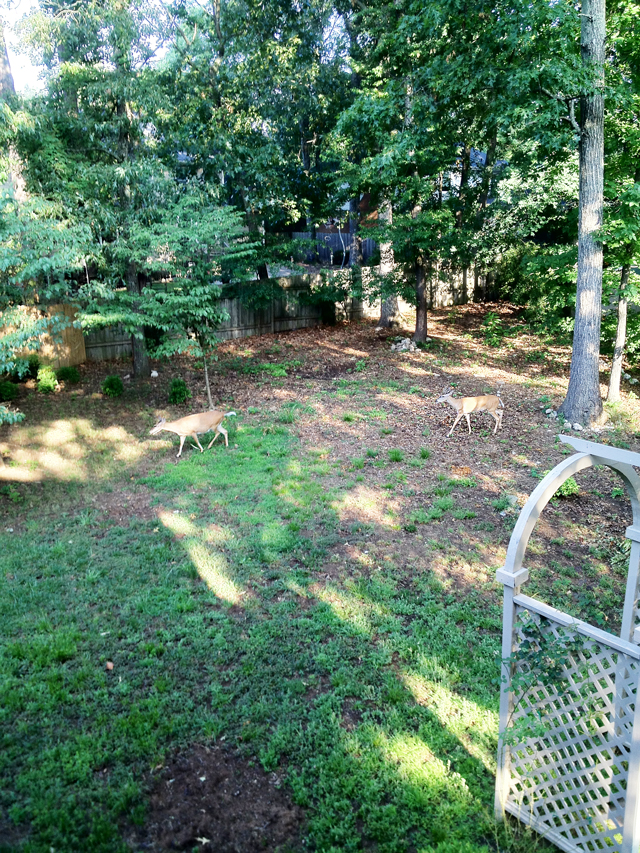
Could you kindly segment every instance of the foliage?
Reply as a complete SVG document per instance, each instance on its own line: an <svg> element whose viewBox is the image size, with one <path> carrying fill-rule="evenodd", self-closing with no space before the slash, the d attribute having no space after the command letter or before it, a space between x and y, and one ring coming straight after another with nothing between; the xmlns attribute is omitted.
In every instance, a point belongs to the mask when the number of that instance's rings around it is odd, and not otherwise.
<svg viewBox="0 0 640 853"><path fill-rule="evenodd" d="M493 347L497 347L501 346L506 332L501 319L497 313L493 312L488 312L485 316L482 323L484 340L487 345Z"/></svg>
<svg viewBox="0 0 640 853"><path fill-rule="evenodd" d="M0 402L12 402L19 394L19 389L17 385L12 382L4 380L0 380Z"/></svg>
<svg viewBox="0 0 640 853"><path fill-rule="evenodd" d="M46 394L55 392L59 386L58 383L55 371L51 366L43 366L39 368L37 375L37 390L41 393Z"/></svg>
<svg viewBox="0 0 640 853"><path fill-rule="evenodd" d="M77 367L73 366L64 366L56 369L56 375L58 380L68 382L74 384L80 382L81 378L81 374Z"/></svg>
<svg viewBox="0 0 640 853"><path fill-rule="evenodd" d="M103 394L108 397L114 398L122 395L124 391L124 385L122 379L116 375L108 375L102 383L101 389Z"/></svg>
<svg viewBox="0 0 640 853"><path fill-rule="evenodd" d="M0 404L0 424L12 425L21 421L24 420L25 415L22 413L10 410L5 406Z"/></svg>
<svg viewBox="0 0 640 853"><path fill-rule="evenodd" d="M589 665L572 666L571 662L584 652L589 642L576 631L561 627L549 630L549 621L543 617L527 613L518 623L519 641L516 651L502 663L509 667L516 666L512 671L510 688L514 694L514 705L509 725L503 737L505 744L518 745L530 738L542 738L549 729L549 721L541 711L527 702L535 685L542 684L548 691L560 694L577 692L582 684L589 685ZM580 695L586 720L598 716L598 697L586 688Z"/></svg>
<svg viewBox="0 0 640 853"><path fill-rule="evenodd" d="M169 391L168 400L170 404L184 404L192 395L184 380L178 376L172 379Z"/></svg>

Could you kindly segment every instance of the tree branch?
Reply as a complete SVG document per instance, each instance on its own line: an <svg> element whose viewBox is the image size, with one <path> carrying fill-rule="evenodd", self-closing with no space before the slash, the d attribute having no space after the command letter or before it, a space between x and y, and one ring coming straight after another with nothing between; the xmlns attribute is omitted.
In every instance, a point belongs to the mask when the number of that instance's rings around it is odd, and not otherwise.
<svg viewBox="0 0 640 853"><path fill-rule="evenodd" d="M577 98L566 97L560 94L554 94L543 87L541 87L542 92L551 98L565 105L569 114L561 119L567 121L572 125L575 132L580 136L582 135L582 130L575 117L575 105Z"/></svg>

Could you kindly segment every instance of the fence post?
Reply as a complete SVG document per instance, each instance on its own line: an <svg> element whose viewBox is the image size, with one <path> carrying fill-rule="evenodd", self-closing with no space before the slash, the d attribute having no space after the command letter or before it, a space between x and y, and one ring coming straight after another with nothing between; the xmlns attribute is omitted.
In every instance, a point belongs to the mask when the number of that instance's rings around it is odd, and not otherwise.
<svg viewBox="0 0 640 853"><path fill-rule="evenodd" d="M520 591L520 587L528 578L528 570L523 568L514 573L499 569L496 574L496 581L503 583L503 625L500 696L499 729L499 739L496 776L495 815L498 820L503 820L510 787L510 749L504 739L513 710L513 694L511 688L511 681L514 665L511 660L514 649L516 609L514 598Z"/></svg>

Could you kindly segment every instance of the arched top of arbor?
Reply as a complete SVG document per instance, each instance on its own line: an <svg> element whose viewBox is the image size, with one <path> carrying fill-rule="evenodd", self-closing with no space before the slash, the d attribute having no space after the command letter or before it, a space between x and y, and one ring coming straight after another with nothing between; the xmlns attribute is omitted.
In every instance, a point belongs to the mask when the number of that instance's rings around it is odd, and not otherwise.
<svg viewBox="0 0 640 853"><path fill-rule="evenodd" d="M640 478L633 467L640 467L640 454L561 434L560 439L563 443L571 445L577 452L554 467L544 478L532 493L522 510L510 539L504 567L498 570L496 579L508 587L518 589L528 578L528 570L523 567L523 560L530 537L541 512L563 483L574 474L586 468L597 465L604 465L617 472L622 479L631 502L634 523L626 531L626 537L640 544ZM636 601L630 601L630 585L628 583L625 601L622 636L629 640L633 631L632 619L635 612Z"/></svg>

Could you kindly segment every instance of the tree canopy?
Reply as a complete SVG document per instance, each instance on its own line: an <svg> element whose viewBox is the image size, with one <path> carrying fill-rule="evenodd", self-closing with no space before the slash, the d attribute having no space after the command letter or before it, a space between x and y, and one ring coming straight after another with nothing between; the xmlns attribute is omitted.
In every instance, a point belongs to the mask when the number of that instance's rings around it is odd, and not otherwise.
<svg viewBox="0 0 640 853"><path fill-rule="evenodd" d="M623 0L609 5L603 66L585 60L584 21L593 1L540 4L399 0L318 0L264 3L253 0L91 0L80 7L71 0L40 0L20 25L23 44L48 70L45 92L24 101L4 84L0 98L2 147L19 159L27 197L19 200L6 184L0 227L0 280L4 323L17 307L63 295L79 305L86 324L119 320L133 336L135 370L147 371L144 326L178 334L165 318L170 299L188 298L193 311L178 325L192 339L221 321L210 299L226 284L267 278L269 265L289 256L291 231L310 229L350 209L353 291L366 299L400 292L418 308L417 337L426 337L427 282L470 269L492 280L513 298L525 292L566 331L572 332L579 223L578 172L584 175L585 121L594 92L604 103L604 216L591 238L604 249L604 299L634 296L639 247L639 160L637 7ZM367 292L355 261L355 232L364 225L396 258L395 275L369 276ZM359 222L360 200L366 197L374 216ZM161 278L174 282L171 293L156 286ZM374 218L375 211L389 209L390 216Z"/></svg>

